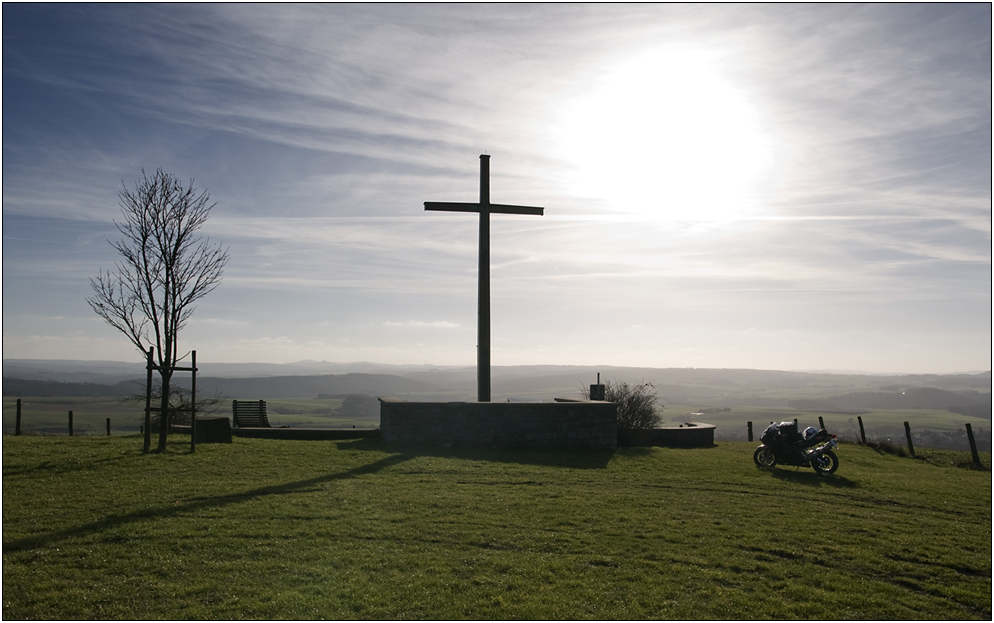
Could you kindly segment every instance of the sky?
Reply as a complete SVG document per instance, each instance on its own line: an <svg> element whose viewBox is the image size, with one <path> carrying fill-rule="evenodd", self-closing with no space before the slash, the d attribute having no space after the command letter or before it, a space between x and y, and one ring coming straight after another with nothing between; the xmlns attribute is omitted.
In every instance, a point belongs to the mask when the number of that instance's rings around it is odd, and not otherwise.
<svg viewBox="0 0 994 623"><path fill-rule="evenodd" d="M88 307L91 278L115 265L120 190L159 168L209 193L216 205L200 233L230 250L221 286L199 302L178 346L204 362L364 361L391 364L475 365L476 352L477 216L424 211L424 201L478 201L480 154L490 155L491 202L545 207L545 216L493 215L491 227L492 364L554 364L926 373L979 371L991 368L991 5L987 4L633 4L303 4L3 4L3 358L141 361L139 351Z"/></svg>

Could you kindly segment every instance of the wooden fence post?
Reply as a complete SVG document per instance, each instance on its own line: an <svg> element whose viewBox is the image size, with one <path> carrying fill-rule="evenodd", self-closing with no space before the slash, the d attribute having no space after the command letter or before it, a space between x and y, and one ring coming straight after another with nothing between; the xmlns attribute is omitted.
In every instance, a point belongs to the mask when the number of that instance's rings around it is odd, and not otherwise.
<svg viewBox="0 0 994 623"><path fill-rule="evenodd" d="M191 395L190 416L191 414L191 452L194 452L196 448L196 376L197 369L196 360L196 350L192 350L192 357L191 364L192 372Z"/></svg>
<svg viewBox="0 0 994 623"><path fill-rule="evenodd" d="M70 410L68 413L68 422L69 436L74 436L73 423L73 411Z"/></svg>
<svg viewBox="0 0 994 623"><path fill-rule="evenodd" d="M16 413L15 432L15 436L19 436L21 433L21 406L22 402L19 397L16 402Z"/></svg>
<svg viewBox="0 0 994 623"><path fill-rule="evenodd" d="M752 421L748 421L747 423L748 429L748 440L749 442L753 442L753 425Z"/></svg>
<svg viewBox="0 0 994 623"><path fill-rule="evenodd" d="M147 370L146 381L146 396L144 420L143 433L143 452L147 454L150 450L151 436L151 421L150 417L151 411L151 397L153 373L153 363L154 347L149 347L147 354L146 366ZM163 421L160 415L160 423Z"/></svg>
<svg viewBox="0 0 994 623"><path fill-rule="evenodd" d="M822 415L818 417L819 423L819 425L820 429L824 430L826 428L825 427Z"/></svg>
<svg viewBox="0 0 994 623"><path fill-rule="evenodd" d="M973 433L971 423L965 423L969 443L972 455L973 461L977 466L982 465L975 440Z"/></svg>
<svg viewBox="0 0 994 623"><path fill-rule="evenodd" d="M857 416L859 427L861 441L864 446L866 444L866 440L864 427L863 422L861 416Z"/></svg>
<svg viewBox="0 0 994 623"><path fill-rule="evenodd" d="M910 426L909 422L905 420L904 424L906 435L908 445L910 453L914 458L915 452L913 444Z"/></svg>
<svg viewBox="0 0 994 623"><path fill-rule="evenodd" d="M111 420L108 416L108 418L106 418L106 426L107 436L111 436Z"/></svg>

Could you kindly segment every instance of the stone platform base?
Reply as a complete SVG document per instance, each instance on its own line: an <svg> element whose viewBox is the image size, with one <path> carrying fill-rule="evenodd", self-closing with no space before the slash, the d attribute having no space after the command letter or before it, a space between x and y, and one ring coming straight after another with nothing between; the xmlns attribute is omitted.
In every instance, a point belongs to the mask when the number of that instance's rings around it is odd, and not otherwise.
<svg viewBox="0 0 994 623"><path fill-rule="evenodd" d="M528 447L561 448L617 448L616 404L598 401L577 401L548 403L410 402L381 397L381 427L383 441L390 444L431 445L446 447L473 447L519 448Z"/></svg>

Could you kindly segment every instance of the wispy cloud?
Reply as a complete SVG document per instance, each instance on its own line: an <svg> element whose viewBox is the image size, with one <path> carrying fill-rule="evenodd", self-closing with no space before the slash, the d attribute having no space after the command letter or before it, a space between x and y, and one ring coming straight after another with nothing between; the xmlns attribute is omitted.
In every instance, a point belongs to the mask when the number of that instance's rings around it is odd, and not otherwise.
<svg viewBox="0 0 994 623"><path fill-rule="evenodd" d="M894 357L872 356L880 369L925 369L941 359L956 369L980 367L990 358L991 172L991 46L989 5L4 5L4 202L5 356L32 356L31 343L104 352L104 332L89 345L73 337L87 314L88 277L116 260L110 247L120 186L159 166L210 191L218 206L203 233L232 247L223 285L200 304L187 335L229 360L359 359L470 364L474 356L477 223L472 215L424 214L423 201L474 201L478 195L478 154L492 153L491 194L494 201L546 206L545 217L493 217L492 283L496 356L511 362L589 361L656 365L748 365L759 367L862 367L872 347ZM602 113L561 136L563 121L632 64L642 58L647 107L601 97ZM735 125L664 104L678 96L750 123L751 133L724 137ZM883 328L898 326L920 337L913 357ZM675 58L698 65L709 81L661 64ZM728 96L720 104L690 97L705 86ZM684 111L658 123L634 118L645 111ZM27 320L44 314L63 317L44 330ZM619 139L600 151L590 142L605 136ZM742 182L731 173L756 168L756 176ZM637 325L640 331L614 333L612 327ZM763 149L741 144L751 135Z"/></svg>
<svg viewBox="0 0 994 623"><path fill-rule="evenodd" d="M412 320L402 322L388 321L383 323L383 325L392 327L396 326L433 328L446 329L458 328L460 325L451 322L443 321L439 321L429 322Z"/></svg>

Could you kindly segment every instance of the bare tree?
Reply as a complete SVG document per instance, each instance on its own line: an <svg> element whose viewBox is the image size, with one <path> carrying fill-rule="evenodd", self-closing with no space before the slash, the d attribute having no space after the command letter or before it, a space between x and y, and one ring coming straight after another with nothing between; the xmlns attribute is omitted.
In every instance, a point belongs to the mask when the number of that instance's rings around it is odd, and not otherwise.
<svg viewBox="0 0 994 623"><path fill-rule="evenodd" d="M111 244L123 258L115 266L117 272L103 271L91 281L95 294L86 300L94 311L126 336L145 356L152 346L161 379L160 410L163 425L159 426L158 452L165 449L169 425L169 390L172 373L179 360L178 335L195 310L193 303L212 291L219 283L228 258L228 250L210 244L208 239L197 237L196 232L206 221L214 205L206 191L196 194L192 180L186 188L179 179L158 169L150 179L142 169L142 177L131 191L125 186L119 194L124 221L114 223L125 239ZM146 432L145 451L149 450L149 438Z"/></svg>

